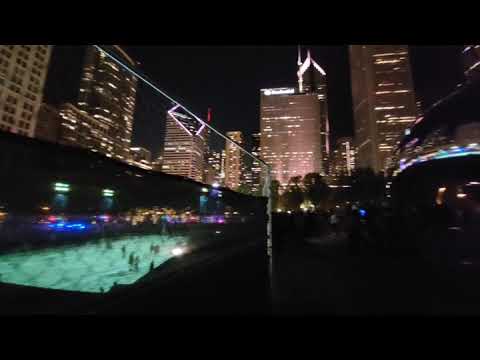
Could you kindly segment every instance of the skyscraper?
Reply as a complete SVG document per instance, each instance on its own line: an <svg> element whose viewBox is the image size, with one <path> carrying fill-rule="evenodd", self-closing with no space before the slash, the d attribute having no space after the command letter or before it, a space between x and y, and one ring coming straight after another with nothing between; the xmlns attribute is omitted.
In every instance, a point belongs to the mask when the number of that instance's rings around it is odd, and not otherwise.
<svg viewBox="0 0 480 360"><path fill-rule="evenodd" d="M383 172L391 166L394 148L405 131L416 120L416 105L409 59L408 45L350 45L350 58L353 102L356 152L356 165L360 168L370 167L376 172Z"/></svg>
<svg viewBox="0 0 480 360"><path fill-rule="evenodd" d="M251 169L252 177L252 186L251 193L254 195L262 195L262 167L260 163L253 160ZM252 136L252 154L258 158L262 157L261 156L261 148L260 143L261 137L261 133L253 133Z"/></svg>
<svg viewBox="0 0 480 360"><path fill-rule="evenodd" d="M66 103L59 106L60 121L61 119L59 138L59 142L66 145L77 146L88 149L94 152L99 152L110 158L115 158L115 146L116 140L112 135L109 126L105 123L104 119L92 116L85 112L79 109L71 103Z"/></svg>
<svg viewBox="0 0 480 360"><path fill-rule="evenodd" d="M352 172L355 167L355 152L353 144L353 139L350 137L344 137L337 139L336 146L332 154L332 159L330 165L330 179L334 180L342 176L351 176Z"/></svg>
<svg viewBox="0 0 480 360"><path fill-rule="evenodd" d="M55 143L59 141L61 118L58 109L45 103L42 103L37 114L37 122L34 137L41 140Z"/></svg>
<svg viewBox="0 0 480 360"><path fill-rule="evenodd" d="M0 45L0 130L7 131L30 137L34 137L37 120L37 116L42 102L44 86L47 74L52 49L52 45Z"/></svg>
<svg viewBox="0 0 480 360"><path fill-rule="evenodd" d="M112 142L111 154L116 158L126 161L130 158L130 152L136 96L137 79L95 47L91 46L87 48L86 56L81 79L77 106L79 110L98 120L101 125L101 130ZM120 47L115 45L112 49L118 59L131 66L137 66L136 62L125 53ZM99 129L89 129L92 133Z"/></svg>
<svg viewBox="0 0 480 360"><path fill-rule="evenodd" d="M166 128L166 132L164 144L162 170L169 174L178 175L190 178L196 181L202 182L204 175L204 165L205 143L204 135L205 131L205 126L200 125L197 121L189 116L177 111L178 105L167 112Z"/></svg>
<svg viewBox="0 0 480 360"><path fill-rule="evenodd" d="M225 163L225 177L224 182L226 187L235 190L241 185L243 161L242 160L243 154L239 147L227 141L225 150L226 154ZM227 138L228 137L240 145L243 143L243 139L241 131L232 131L226 133Z"/></svg>
<svg viewBox="0 0 480 360"><path fill-rule="evenodd" d="M325 176L328 172L329 140L329 130L325 72L313 59L308 50L306 60L302 61L300 51L298 61L298 88L291 87L268 89L262 89L260 103L261 111L261 158L272 167L272 175L283 187L287 186L289 179L295 176L304 176L309 173L315 172Z"/></svg>
<svg viewBox="0 0 480 360"><path fill-rule="evenodd" d="M317 95L320 108L320 124L321 146L323 168L328 169L328 164L330 152L330 127L328 113L328 103L327 92L326 73L324 70L312 57L308 49L305 61L302 61L301 50L299 46L297 65L299 66L297 74L298 80L298 89L300 93L316 93Z"/></svg>
<svg viewBox="0 0 480 360"><path fill-rule="evenodd" d="M221 165L222 159L221 152L214 151L212 150L207 154L206 159L206 165L204 171L204 183L211 184L216 183L220 184L222 180L221 175Z"/></svg>
<svg viewBox="0 0 480 360"><path fill-rule="evenodd" d="M320 109L316 93L296 93L294 88L289 89L283 88L281 89L263 89L260 102L261 110L261 159L271 166L272 178L278 180L282 186L287 186L291 177L304 175L315 172L325 174L326 170L323 165L321 141Z"/></svg>

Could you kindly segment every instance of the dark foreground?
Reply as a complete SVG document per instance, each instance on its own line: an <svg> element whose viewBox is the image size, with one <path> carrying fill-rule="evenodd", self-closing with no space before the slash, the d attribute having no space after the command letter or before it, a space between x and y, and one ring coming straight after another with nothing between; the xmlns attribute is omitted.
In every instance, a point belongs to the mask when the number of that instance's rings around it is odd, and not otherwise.
<svg viewBox="0 0 480 360"><path fill-rule="evenodd" d="M317 236L304 238L293 232L287 235L282 247L274 252L272 292L270 287L268 262L263 244L257 241L233 248L206 249L170 260L163 266L151 272L134 285L119 288L105 294L87 294L37 289L1 284L1 314L76 314L109 315L125 314L136 315L148 314L169 316L202 315L274 315L278 316L321 315L476 315L480 314L480 258L453 256L445 246L442 254L428 254L396 249L381 249L369 247L351 249L346 239L329 237L327 233ZM475 238L479 234L456 230L444 233L443 238L437 241L461 243Z"/></svg>
<svg viewBox="0 0 480 360"><path fill-rule="evenodd" d="M456 258L449 263L436 263L418 254L406 251L396 251L392 252L369 249L353 253L349 250L345 241L330 241L326 240L313 243L302 241L291 241L286 243L282 252L277 255L274 264L275 281L274 314L279 315L458 315L480 315L480 264L473 259L463 261Z"/></svg>

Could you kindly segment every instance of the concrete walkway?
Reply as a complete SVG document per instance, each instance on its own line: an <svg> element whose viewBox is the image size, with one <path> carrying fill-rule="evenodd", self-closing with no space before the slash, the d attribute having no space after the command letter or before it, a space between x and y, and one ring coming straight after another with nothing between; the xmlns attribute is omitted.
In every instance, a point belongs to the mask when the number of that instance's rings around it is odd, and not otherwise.
<svg viewBox="0 0 480 360"><path fill-rule="evenodd" d="M298 241L292 238L274 259L274 298L273 307L275 315L385 315L480 314L480 291L476 290L479 279L479 272L462 273L444 269L440 271L416 257L407 254L377 253L370 251L354 254L349 253L345 239L324 236L303 241Z"/></svg>

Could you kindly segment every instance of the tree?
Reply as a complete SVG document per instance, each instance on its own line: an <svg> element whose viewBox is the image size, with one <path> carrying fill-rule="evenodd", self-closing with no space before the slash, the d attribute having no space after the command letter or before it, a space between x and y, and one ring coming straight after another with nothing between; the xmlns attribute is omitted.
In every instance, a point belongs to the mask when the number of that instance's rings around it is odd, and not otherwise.
<svg viewBox="0 0 480 360"><path fill-rule="evenodd" d="M236 190L237 192L248 195L253 195L251 191L251 187L249 185L245 184L242 184L238 186Z"/></svg>
<svg viewBox="0 0 480 360"><path fill-rule="evenodd" d="M310 200L312 204L317 207L326 201L329 195L330 190L327 184L319 173L310 173L304 176L303 183L305 190L305 195L306 199Z"/></svg>
<svg viewBox="0 0 480 360"><path fill-rule="evenodd" d="M295 176L290 179L288 185L287 189L282 196L282 201L285 207L290 210L297 211L300 209L300 206L304 200L304 194L300 186L302 180L301 176Z"/></svg>
<svg viewBox="0 0 480 360"><path fill-rule="evenodd" d="M272 203L272 209L274 209L278 208L279 204L279 197L280 199L279 191L280 185L279 181L276 180L272 180L271 183L270 188Z"/></svg>
<svg viewBox="0 0 480 360"><path fill-rule="evenodd" d="M385 188L386 182L383 174L375 174L371 168L361 168L356 170L352 173L351 190L353 199L361 202L372 201L377 201L382 199L385 193Z"/></svg>

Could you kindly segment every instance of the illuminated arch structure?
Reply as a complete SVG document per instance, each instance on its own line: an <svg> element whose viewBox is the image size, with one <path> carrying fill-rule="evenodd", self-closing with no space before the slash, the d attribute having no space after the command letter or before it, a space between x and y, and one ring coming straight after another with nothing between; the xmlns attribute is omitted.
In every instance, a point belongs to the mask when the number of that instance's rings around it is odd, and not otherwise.
<svg viewBox="0 0 480 360"><path fill-rule="evenodd" d="M396 167L390 170L390 174L394 176L392 189L394 201L402 203L399 207L407 208L421 203L428 207L440 205L442 201L438 199L439 191L456 203L468 195L468 199L479 203L480 186L480 104L479 100L480 88L480 81L470 79L450 94L436 103L407 130L395 152L396 162Z"/></svg>

